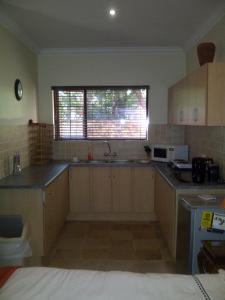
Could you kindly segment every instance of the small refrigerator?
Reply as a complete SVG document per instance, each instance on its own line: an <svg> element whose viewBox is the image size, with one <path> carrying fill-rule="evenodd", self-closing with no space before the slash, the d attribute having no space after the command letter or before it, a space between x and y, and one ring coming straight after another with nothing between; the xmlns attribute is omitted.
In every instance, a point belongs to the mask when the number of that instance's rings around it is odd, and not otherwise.
<svg viewBox="0 0 225 300"><path fill-rule="evenodd" d="M225 240L225 209L221 205L225 195L213 195L216 199L209 200L205 200L199 197L199 195L180 195L178 203L177 235L177 243L176 260L177 272L183 274L195 274L199 273L197 256L202 246L202 240Z"/></svg>

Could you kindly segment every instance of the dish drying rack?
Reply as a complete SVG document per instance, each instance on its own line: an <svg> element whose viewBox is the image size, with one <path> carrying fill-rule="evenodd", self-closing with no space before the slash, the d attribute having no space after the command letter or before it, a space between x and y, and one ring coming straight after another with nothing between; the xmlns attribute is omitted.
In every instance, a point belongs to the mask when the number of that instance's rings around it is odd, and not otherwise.
<svg viewBox="0 0 225 300"><path fill-rule="evenodd" d="M42 123L33 123L33 121L29 119L29 129L30 127L29 134L30 149L31 157L31 164L38 165L40 165L48 163L52 158L53 135L53 126L52 124Z"/></svg>

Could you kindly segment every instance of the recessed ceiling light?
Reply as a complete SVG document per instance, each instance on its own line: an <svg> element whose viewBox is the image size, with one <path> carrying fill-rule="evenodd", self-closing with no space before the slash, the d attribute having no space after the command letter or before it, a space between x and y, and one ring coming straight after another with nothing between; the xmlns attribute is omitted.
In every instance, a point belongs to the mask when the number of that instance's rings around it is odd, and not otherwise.
<svg viewBox="0 0 225 300"><path fill-rule="evenodd" d="M116 14L116 10L112 8L112 9L109 10L110 17L111 16L115 16Z"/></svg>

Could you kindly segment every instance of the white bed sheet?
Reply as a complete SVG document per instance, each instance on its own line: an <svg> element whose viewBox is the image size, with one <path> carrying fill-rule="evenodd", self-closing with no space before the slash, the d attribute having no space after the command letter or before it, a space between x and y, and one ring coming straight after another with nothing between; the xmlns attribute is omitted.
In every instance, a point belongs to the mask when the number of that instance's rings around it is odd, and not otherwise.
<svg viewBox="0 0 225 300"><path fill-rule="evenodd" d="M199 288L193 276L165 274L139 274L135 273L114 271L108 272L77 270L67 270L54 268L35 267L17 269L0 291L0 300L7 300L79 300L167 300L209 300L225 300L225 272L221 270L220 274L212 275L199 275L197 276L208 294L210 298L205 298Z"/></svg>

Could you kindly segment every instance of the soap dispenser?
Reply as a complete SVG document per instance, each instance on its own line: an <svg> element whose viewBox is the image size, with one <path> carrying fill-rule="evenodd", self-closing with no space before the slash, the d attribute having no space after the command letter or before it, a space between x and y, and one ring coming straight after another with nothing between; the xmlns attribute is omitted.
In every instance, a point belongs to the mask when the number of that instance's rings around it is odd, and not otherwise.
<svg viewBox="0 0 225 300"><path fill-rule="evenodd" d="M89 162L91 160L93 160L93 154L91 146L89 146L88 149L88 158Z"/></svg>

